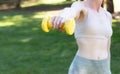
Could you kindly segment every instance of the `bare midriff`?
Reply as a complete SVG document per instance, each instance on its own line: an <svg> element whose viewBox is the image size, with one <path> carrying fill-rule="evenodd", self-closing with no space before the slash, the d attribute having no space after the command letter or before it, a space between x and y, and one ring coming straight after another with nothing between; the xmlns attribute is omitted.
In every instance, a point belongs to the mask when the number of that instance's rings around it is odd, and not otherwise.
<svg viewBox="0 0 120 74"><path fill-rule="evenodd" d="M107 44L107 40L106 39L94 38L80 38L76 39L78 47L77 55L82 56L80 57L84 57L89 59L98 60L106 59L108 56L108 52L107 48L108 48Z"/></svg>

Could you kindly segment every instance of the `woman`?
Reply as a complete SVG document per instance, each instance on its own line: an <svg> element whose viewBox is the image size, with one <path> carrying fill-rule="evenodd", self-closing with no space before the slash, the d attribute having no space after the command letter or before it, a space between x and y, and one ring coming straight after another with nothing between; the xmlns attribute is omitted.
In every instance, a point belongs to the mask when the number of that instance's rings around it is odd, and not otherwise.
<svg viewBox="0 0 120 74"><path fill-rule="evenodd" d="M111 74L110 67L110 44L112 33L112 19L111 14L102 8L101 5L103 0L86 0L82 2L74 2L70 8L67 8L63 10L59 16L56 16L52 17L52 25L54 29L61 30L61 28L65 20L69 18L75 18L75 19L76 21L75 37L78 46L78 50L74 59L70 66L68 74ZM83 9L88 12L87 13L82 19L83 20L79 20L79 19L81 17L81 14L78 13ZM79 17L79 18L78 18L75 17Z"/></svg>

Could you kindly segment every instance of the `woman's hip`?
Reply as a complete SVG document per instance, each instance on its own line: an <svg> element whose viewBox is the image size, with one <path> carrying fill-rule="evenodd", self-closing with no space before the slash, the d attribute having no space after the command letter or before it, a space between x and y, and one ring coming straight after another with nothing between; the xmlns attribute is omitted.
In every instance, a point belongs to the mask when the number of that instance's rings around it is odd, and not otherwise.
<svg viewBox="0 0 120 74"><path fill-rule="evenodd" d="M69 70L68 74L111 74L110 69L109 61L108 58L101 60L95 60L89 59L76 55L73 60L69 69Z"/></svg>

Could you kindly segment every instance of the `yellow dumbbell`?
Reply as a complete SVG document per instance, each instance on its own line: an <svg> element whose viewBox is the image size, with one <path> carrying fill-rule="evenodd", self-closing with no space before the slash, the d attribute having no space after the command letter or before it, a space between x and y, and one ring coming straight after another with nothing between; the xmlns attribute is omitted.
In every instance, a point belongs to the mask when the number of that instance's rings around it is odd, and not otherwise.
<svg viewBox="0 0 120 74"><path fill-rule="evenodd" d="M74 33L75 25L75 20L73 19L69 19L67 20L66 20L62 28L68 35L72 35ZM43 31L45 32L49 32L52 27L52 25L50 21L51 17L48 16L48 17L43 18L41 26Z"/></svg>

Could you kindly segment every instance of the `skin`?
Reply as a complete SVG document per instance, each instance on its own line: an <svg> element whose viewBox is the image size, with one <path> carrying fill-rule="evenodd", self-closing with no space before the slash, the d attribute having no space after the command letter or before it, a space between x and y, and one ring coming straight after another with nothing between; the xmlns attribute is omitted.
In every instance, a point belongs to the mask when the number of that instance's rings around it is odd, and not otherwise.
<svg viewBox="0 0 120 74"><path fill-rule="evenodd" d="M86 0L84 1L85 5L94 10L98 12L99 12L100 6L101 8L102 2L104 0Z"/></svg>
<svg viewBox="0 0 120 74"><path fill-rule="evenodd" d="M100 9L103 0L86 0L84 1L85 6L86 6L99 13L99 9ZM60 31L62 31L61 28L62 27L65 21L65 19L59 16L54 16L54 17L52 17L52 26L55 29ZM107 47L108 47L108 58L109 58L109 60L110 60L110 45L111 45L111 39L109 39L107 44L108 46ZM109 62L110 62L110 61Z"/></svg>

